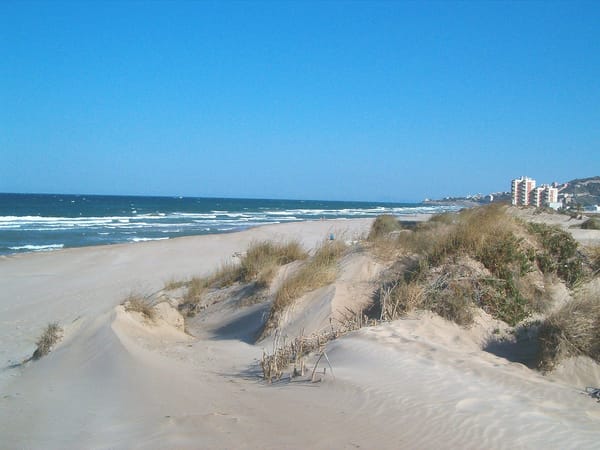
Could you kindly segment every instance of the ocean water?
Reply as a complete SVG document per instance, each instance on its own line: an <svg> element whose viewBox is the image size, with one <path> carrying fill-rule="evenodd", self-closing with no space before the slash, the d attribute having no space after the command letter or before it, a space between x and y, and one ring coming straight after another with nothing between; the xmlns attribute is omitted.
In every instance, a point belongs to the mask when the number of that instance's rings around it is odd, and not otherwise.
<svg viewBox="0 0 600 450"><path fill-rule="evenodd" d="M64 248L167 239L185 236L232 232L260 225L296 221L342 218L370 218L387 212L398 216L419 213L432 213L457 209L450 206L435 206L420 204L322 201L167 197L26 194L25 194L0 194L0 255L37 251L49 251Z"/></svg>

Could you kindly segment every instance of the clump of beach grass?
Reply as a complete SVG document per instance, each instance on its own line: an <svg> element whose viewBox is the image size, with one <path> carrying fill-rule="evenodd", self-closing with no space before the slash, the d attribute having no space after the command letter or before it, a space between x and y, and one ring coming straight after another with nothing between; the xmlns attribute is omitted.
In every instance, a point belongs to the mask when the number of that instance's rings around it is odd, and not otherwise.
<svg viewBox="0 0 600 450"><path fill-rule="evenodd" d="M37 360L49 353L54 345L59 342L62 337L62 333L63 331L59 324L55 322L48 324L36 342L36 349L33 354L31 358L33 360Z"/></svg>
<svg viewBox="0 0 600 450"><path fill-rule="evenodd" d="M538 333L539 347L539 367L546 371L551 370L565 357L584 355L600 363L600 288L597 284L591 285L577 293L576 298L565 305L558 311L552 314L542 322Z"/></svg>
<svg viewBox="0 0 600 450"><path fill-rule="evenodd" d="M281 266L295 261L307 258L307 254L298 241L291 240L286 242L261 241L252 243L244 255L242 255L238 263L229 262L222 265L211 275L204 277L194 277L184 283L187 289L179 306L179 310L184 312L188 317L193 317L198 311L200 302L209 289L223 289L238 283L253 283L255 288L259 290L267 288L270 284Z"/></svg>
<svg viewBox="0 0 600 450"><path fill-rule="evenodd" d="M271 282L279 267L297 260L301 260L306 258L307 254L298 241L290 241L282 243L267 241L251 243L246 253L241 258L239 264L229 263L224 265L214 274L210 278L210 283L223 287L228 286L236 282L248 283L251 282L257 282L262 287L266 287Z"/></svg>
<svg viewBox="0 0 600 450"><path fill-rule="evenodd" d="M401 230L402 226L398 219L394 216L389 214L378 215L374 221L370 229L367 239L371 241L384 237L389 236L390 233Z"/></svg>
<svg viewBox="0 0 600 450"><path fill-rule="evenodd" d="M300 267L298 271L284 281L277 291L267 320L265 326L265 330L271 329L275 324L277 318L282 311L296 299L309 292L332 283L335 279L337 274L337 263L346 249L346 245L340 240L325 240L316 250L313 256Z"/></svg>
<svg viewBox="0 0 600 450"><path fill-rule="evenodd" d="M155 319L155 311L151 302L150 299L139 294L132 293L124 300L123 304L125 311L132 312L137 312L146 318L151 321Z"/></svg>
<svg viewBox="0 0 600 450"><path fill-rule="evenodd" d="M307 263L302 266L294 275L283 282L276 294L272 309L276 311L283 309L295 299L306 293L331 283L335 280L336 274L336 264L346 248L342 241L324 241Z"/></svg>
<svg viewBox="0 0 600 450"><path fill-rule="evenodd" d="M166 282L164 286L164 290L170 291L182 288L188 286L188 281L175 279L171 279Z"/></svg>
<svg viewBox="0 0 600 450"><path fill-rule="evenodd" d="M283 243L277 243L266 241L253 244L242 258L240 263L239 274L240 281L246 282L255 281L263 287L266 287L271 282L275 275L277 268L297 260L303 260L308 256L306 252L297 241L291 241Z"/></svg>

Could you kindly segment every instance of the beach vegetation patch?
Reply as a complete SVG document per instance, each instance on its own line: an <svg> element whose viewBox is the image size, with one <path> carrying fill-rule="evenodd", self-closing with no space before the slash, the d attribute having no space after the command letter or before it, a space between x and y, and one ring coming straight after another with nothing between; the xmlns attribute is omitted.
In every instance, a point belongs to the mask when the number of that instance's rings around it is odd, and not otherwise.
<svg viewBox="0 0 600 450"><path fill-rule="evenodd" d="M596 230L600 230L600 219L596 217L592 217L587 220L581 224L581 228L583 229Z"/></svg>
<svg viewBox="0 0 600 450"><path fill-rule="evenodd" d="M31 358L33 360L37 360L44 356L46 356L51 350L60 340L62 337L63 330L58 323L54 322L48 324L36 342L36 348Z"/></svg>
<svg viewBox="0 0 600 450"><path fill-rule="evenodd" d="M372 241L384 237L389 236L390 233L401 230L402 226L399 220L394 216L389 214L385 214L377 217L374 221L370 229L367 240Z"/></svg>
<svg viewBox="0 0 600 450"><path fill-rule="evenodd" d="M186 287L188 286L188 281L182 280L172 279L170 280L169 280L165 283L164 290L171 291Z"/></svg>
<svg viewBox="0 0 600 450"><path fill-rule="evenodd" d="M256 243L251 246L241 260L239 268L239 279L243 282L257 281L262 287L266 287L272 280L275 275L277 268L297 260L304 260L308 255L299 242L293 241L282 243L277 243L266 241Z"/></svg>
<svg viewBox="0 0 600 450"><path fill-rule="evenodd" d="M362 311L356 312L349 310L344 319L339 322L338 326L306 336L302 335L290 340L281 337L278 329L274 334L272 351L267 353L264 349L260 364L264 380L270 383L281 380L286 369L293 365L293 368L290 373L290 378L305 376L305 359L311 354L324 354L327 343L364 326L375 325L363 316ZM311 381L315 381L313 368Z"/></svg>
<svg viewBox="0 0 600 450"><path fill-rule="evenodd" d="M344 242L340 240L325 240L316 250L313 256L308 259L292 276L284 280L277 291L265 326L265 330L271 329L275 324L280 313L296 299L309 292L332 283L336 279L337 271L337 263L346 250L346 246Z"/></svg>
<svg viewBox="0 0 600 450"><path fill-rule="evenodd" d="M600 245L596 246L592 246L587 249L587 253L589 261L589 264L593 273L593 276L600 274Z"/></svg>
<svg viewBox="0 0 600 450"><path fill-rule="evenodd" d="M393 320L414 309L428 309L461 325L468 325L473 320L472 309L477 307L514 326L532 313L547 310L549 298L544 291L544 283L540 282L541 287L531 285L533 279L538 280L558 275L570 288L583 279L584 273L582 259L576 242L569 233L557 227L537 224L528 225L506 213L506 206L493 204L435 216L426 223L420 224L411 231L398 234L393 244L400 249L400 271L390 278L389 273L382 280L375 299L381 319Z"/></svg>
<svg viewBox="0 0 600 450"><path fill-rule="evenodd" d="M137 312L149 320L154 320L155 316L155 311L152 304L150 299L139 294L132 293L124 300L123 304L125 311L132 312Z"/></svg>
<svg viewBox="0 0 600 450"><path fill-rule="evenodd" d="M301 260L306 258L307 254L298 241L292 241L281 243L266 241L251 244L245 254L241 256L239 263L231 263L223 265L210 279L210 283L221 287L225 287L237 282L247 283L252 282L256 282L262 287L267 287L275 275L279 267L297 260Z"/></svg>
<svg viewBox="0 0 600 450"><path fill-rule="evenodd" d="M556 273L571 288L584 277L583 259L578 250L578 244L571 234L557 226L550 226L545 224L535 223L530 223L528 226L530 231L537 236L542 249L536 253L536 258L539 269L544 273Z"/></svg>
<svg viewBox="0 0 600 450"><path fill-rule="evenodd" d="M575 299L566 304L562 308L545 319L540 326L538 335L539 347L539 367L545 371L553 369L560 360L572 356L587 356L600 363L600 289L597 283L591 284L577 292Z"/></svg>
<svg viewBox="0 0 600 450"><path fill-rule="evenodd" d="M245 254L241 255L239 262L228 262L220 266L218 270L206 277L194 277L185 283L186 291L181 302L177 308L188 317L193 317L201 309L200 304L204 296L211 290L225 289L237 283L246 284L252 284L252 292L260 291L268 288L280 267L297 260L306 259L308 255L299 242L294 240L281 243L266 241L252 243Z"/></svg>

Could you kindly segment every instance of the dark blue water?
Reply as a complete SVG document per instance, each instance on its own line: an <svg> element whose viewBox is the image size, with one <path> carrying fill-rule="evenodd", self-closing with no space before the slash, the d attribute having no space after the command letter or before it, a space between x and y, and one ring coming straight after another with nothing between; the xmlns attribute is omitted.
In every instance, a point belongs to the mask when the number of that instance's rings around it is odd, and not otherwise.
<svg viewBox="0 0 600 450"><path fill-rule="evenodd" d="M366 218L385 213L399 215L438 212L455 208L419 204L286 200L161 197L73 195L0 194L0 254L50 250L63 248L165 239L184 236L231 232L259 225L295 221L340 218Z"/></svg>

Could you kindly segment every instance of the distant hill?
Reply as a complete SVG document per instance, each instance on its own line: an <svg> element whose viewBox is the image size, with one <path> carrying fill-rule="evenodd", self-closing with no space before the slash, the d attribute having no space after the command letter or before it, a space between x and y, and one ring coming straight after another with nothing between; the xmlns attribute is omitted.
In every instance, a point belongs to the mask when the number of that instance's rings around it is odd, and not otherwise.
<svg viewBox="0 0 600 450"><path fill-rule="evenodd" d="M589 205L600 204L600 176L590 177L591 178L575 179L568 182L566 187L559 192L562 193L572 194L575 202L584 205Z"/></svg>

